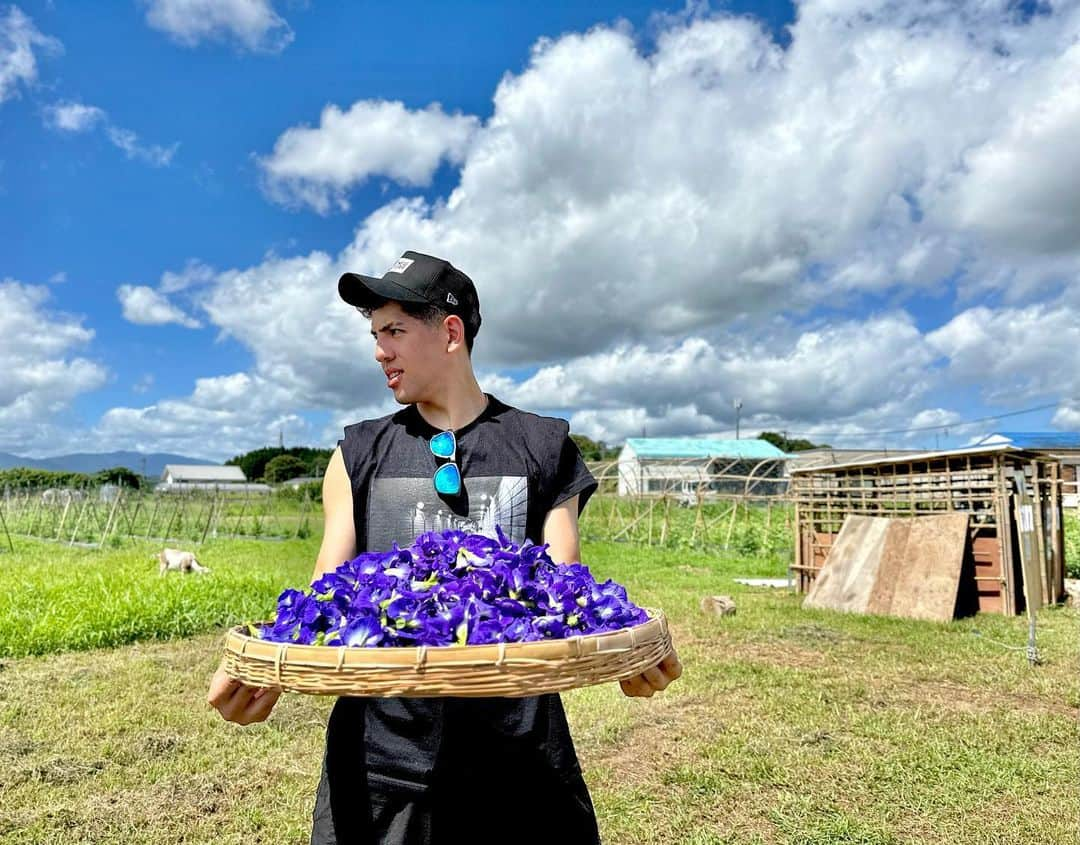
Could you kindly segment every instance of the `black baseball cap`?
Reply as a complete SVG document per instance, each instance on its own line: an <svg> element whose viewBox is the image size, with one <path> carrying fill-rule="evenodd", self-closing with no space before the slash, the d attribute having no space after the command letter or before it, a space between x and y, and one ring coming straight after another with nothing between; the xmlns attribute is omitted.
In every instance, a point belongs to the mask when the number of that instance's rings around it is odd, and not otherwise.
<svg viewBox="0 0 1080 845"><path fill-rule="evenodd" d="M430 304L461 317L464 323L475 333L481 322L477 292L470 278L445 260L413 251L406 251L380 278L354 273L345 273L340 277L338 285L339 294L344 301L359 308L376 308L386 300Z"/></svg>

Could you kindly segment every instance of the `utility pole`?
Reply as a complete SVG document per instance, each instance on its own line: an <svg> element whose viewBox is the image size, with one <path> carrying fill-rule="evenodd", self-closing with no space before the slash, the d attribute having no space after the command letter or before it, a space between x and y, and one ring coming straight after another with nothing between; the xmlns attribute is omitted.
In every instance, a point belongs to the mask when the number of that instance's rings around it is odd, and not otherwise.
<svg viewBox="0 0 1080 845"><path fill-rule="evenodd" d="M284 451L283 433L283 429L279 427L279 448Z"/></svg>
<svg viewBox="0 0 1080 845"><path fill-rule="evenodd" d="M740 439L740 413L742 406L741 400L737 399L732 401L735 412L735 419L736 423L735 427L736 433L736 440Z"/></svg>

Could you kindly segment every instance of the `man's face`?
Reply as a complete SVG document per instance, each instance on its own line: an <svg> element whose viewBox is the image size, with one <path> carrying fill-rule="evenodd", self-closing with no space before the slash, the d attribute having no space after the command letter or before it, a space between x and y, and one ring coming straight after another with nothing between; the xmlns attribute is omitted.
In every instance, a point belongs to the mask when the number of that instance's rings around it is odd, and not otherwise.
<svg viewBox="0 0 1080 845"><path fill-rule="evenodd" d="M375 357L387 378L386 383L399 404L410 404L428 399L445 363L446 333L442 326L432 326L405 313L397 302L391 302L371 313L371 333L375 340Z"/></svg>

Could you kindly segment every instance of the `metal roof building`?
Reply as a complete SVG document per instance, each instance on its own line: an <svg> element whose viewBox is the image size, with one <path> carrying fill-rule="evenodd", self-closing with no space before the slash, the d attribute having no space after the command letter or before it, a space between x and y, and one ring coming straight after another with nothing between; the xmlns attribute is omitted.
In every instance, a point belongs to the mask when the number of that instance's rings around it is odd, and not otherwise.
<svg viewBox="0 0 1080 845"><path fill-rule="evenodd" d="M757 439L718 439L685 437L681 438L628 438L618 456L618 494L623 495L662 494L692 495L702 492L721 492L734 485L741 489L746 488L745 478L756 474L759 480L781 478L786 454L768 441ZM775 494L776 481L772 481L757 492ZM739 477L737 482L730 478L725 482L724 476Z"/></svg>
<svg viewBox="0 0 1080 845"><path fill-rule="evenodd" d="M165 484L182 483L245 483L247 479L243 471L239 466L224 465L189 465L167 464L162 473L161 479Z"/></svg>

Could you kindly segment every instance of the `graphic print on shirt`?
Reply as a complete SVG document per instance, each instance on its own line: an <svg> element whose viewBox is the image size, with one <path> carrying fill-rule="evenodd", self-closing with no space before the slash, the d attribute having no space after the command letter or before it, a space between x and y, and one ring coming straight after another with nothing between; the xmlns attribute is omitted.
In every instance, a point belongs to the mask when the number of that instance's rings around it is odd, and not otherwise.
<svg viewBox="0 0 1080 845"><path fill-rule="evenodd" d="M430 477L418 478L381 477L372 480L368 502L367 545L369 549L386 550L396 541L401 547L411 544L417 536L425 532L453 529L494 537L497 523L511 541L520 544L526 539L528 504L528 478L521 476L491 476L487 477L470 477L466 482L469 505L469 515L456 514L435 492ZM528 538L538 543L538 538Z"/></svg>

